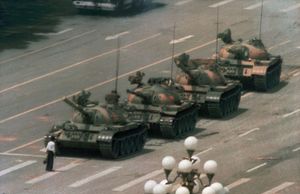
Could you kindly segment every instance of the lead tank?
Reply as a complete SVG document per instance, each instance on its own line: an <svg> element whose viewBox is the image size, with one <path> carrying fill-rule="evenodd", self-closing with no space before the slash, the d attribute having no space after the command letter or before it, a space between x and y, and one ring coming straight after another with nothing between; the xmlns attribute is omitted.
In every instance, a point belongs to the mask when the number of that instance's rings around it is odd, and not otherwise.
<svg viewBox="0 0 300 194"><path fill-rule="evenodd" d="M222 33L218 33L218 38L221 38L225 44L222 47L219 52L220 66L225 76L231 79L239 80L247 87L252 87L256 90L261 91L266 91L274 87L279 84L280 80L282 60L281 56L275 56L269 53L260 39L254 38L244 42L241 40L236 41L232 40L231 35L231 29L227 29Z"/></svg>
<svg viewBox="0 0 300 194"><path fill-rule="evenodd" d="M128 96L128 103L127 107L130 119L131 119L137 122L143 122L148 123L149 127L152 132L161 134L165 138L176 138L194 130L196 125L198 108L192 103L183 101L177 88L173 87L170 79L166 78L150 78L146 84L142 83L142 79L145 73L137 72L136 76L130 76L129 80L131 84L137 84L137 88L129 89L127 90Z"/></svg>
<svg viewBox="0 0 300 194"><path fill-rule="evenodd" d="M63 101L70 106L75 109L72 120L64 122L62 125L54 125L51 131L45 138L45 145L49 140L50 136L55 135L57 149L59 150L63 148L82 148L99 150L102 157L107 158L113 158L113 159L126 156L137 152L143 149L146 139L147 130L146 125L128 120L127 113L123 107L118 103L119 95L113 90L111 94L106 95L106 99L107 103L104 105L97 105L97 103L93 103L87 99L90 95L88 92L83 92L71 100L65 97Z"/></svg>
<svg viewBox="0 0 300 194"><path fill-rule="evenodd" d="M237 81L227 80L221 73L214 59L189 59L189 55L184 53L179 56L174 58L174 61L178 68L182 70L176 77L176 82L182 86L184 90L184 99L195 103L200 106L200 111L206 114L211 117L220 118L224 117L238 110L241 95L242 85Z"/></svg>

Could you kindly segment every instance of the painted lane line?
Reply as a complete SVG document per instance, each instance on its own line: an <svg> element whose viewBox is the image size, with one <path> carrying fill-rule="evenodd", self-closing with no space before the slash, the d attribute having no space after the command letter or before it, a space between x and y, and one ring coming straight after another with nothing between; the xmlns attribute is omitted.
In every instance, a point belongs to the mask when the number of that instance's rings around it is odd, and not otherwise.
<svg viewBox="0 0 300 194"><path fill-rule="evenodd" d="M212 150L214 149L211 147L207 149L196 154L195 155L195 156L199 156Z"/></svg>
<svg viewBox="0 0 300 194"><path fill-rule="evenodd" d="M300 147L294 149L291 151L296 152L300 150Z"/></svg>
<svg viewBox="0 0 300 194"><path fill-rule="evenodd" d="M163 173L165 171L162 169L158 170L156 170L141 177L127 183L118 187L113 189L112 191L122 192L123 191L129 188L145 181L149 179L159 175Z"/></svg>
<svg viewBox="0 0 300 194"><path fill-rule="evenodd" d="M252 179L248 178L242 178L226 186L230 191L231 189L243 184L248 182Z"/></svg>
<svg viewBox="0 0 300 194"><path fill-rule="evenodd" d="M242 137L247 135L255 131L257 131L261 129L259 128L255 128L253 129L252 129L246 132L239 135L238 137Z"/></svg>
<svg viewBox="0 0 300 194"><path fill-rule="evenodd" d="M123 167L114 167L110 168L106 170L100 172L84 179L77 181L74 183L68 186L71 187L79 187L90 182L107 175L112 173L122 168Z"/></svg>
<svg viewBox="0 0 300 194"><path fill-rule="evenodd" d="M34 108L28 110L10 117L0 120L0 124L6 122L24 115L41 109L50 105L54 104L63 100L63 97L60 98L47 103ZM150 64L144 66L135 70L128 72L119 76L119 80L120 79L134 73L151 67L169 60L173 57L171 56L165 58ZM214 43L216 41L214 40L208 42L203 44L187 50L182 52L188 53L189 53L207 46ZM108 80L99 83L84 89L85 90L90 90L101 86L111 82L115 80L116 79L115 77ZM81 91L77 91L72 94L66 96L72 96L79 93ZM174 57L178 56L183 53L181 52L174 55ZM129 46L131 45L126 45Z"/></svg>
<svg viewBox="0 0 300 194"><path fill-rule="evenodd" d="M41 158L45 158L45 155L40 155L30 154L26 154L12 153L0 153L0 155L7 156L21 156L28 157Z"/></svg>
<svg viewBox="0 0 300 194"><path fill-rule="evenodd" d="M36 160L30 160L25 162L24 162L11 167L4 170L0 171L0 177L9 173L17 170L30 165L37 162Z"/></svg>
<svg viewBox="0 0 300 194"><path fill-rule="evenodd" d="M300 109L298 109L290 113L285 114L281 117L285 118L297 113L300 112Z"/></svg>
<svg viewBox="0 0 300 194"><path fill-rule="evenodd" d="M126 32L122 32L111 36L108 36L104 39L107 40L113 40L118 38L122 36L130 33L130 31L124 31Z"/></svg>
<svg viewBox="0 0 300 194"><path fill-rule="evenodd" d="M61 72L78 66L92 61L99 58L113 53L117 51L118 49L114 49L109 51L108 51L92 57L81 61L64 67L48 73L34 78L26 81L1 90L0 89L0 94L8 91L25 85L53 75ZM129 47L154 38L160 35L160 33L153 35L148 37L134 42L124 46L119 49L123 49L124 49Z"/></svg>
<svg viewBox="0 0 300 194"><path fill-rule="evenodd" d="M251 10L261 7L262 3L260 2L261 3L257 3L249 6L243 9L247 10ZM266 0L263 2L263 6L264 5L270 1L271 0Z"/></svg>
<svg viewBox="0 0 300 194"><path fill-rule="evenodd" d="M280 46L287 44L291 42L290 40L286 40L288 41L284 41L276 45L269 47L268 50L271 50Z"/></svg>
<svg viewBox="0 0 300 194"><path fill-rule="evenodd" d="M34 33L37 35L44 35L53 36L60 35L73 30L73 28L69 28L55 33Z"/></svg>
<svg viewBox="0 0 300 194"><path fill-rule="evenodd" d="M190 35L186 36L182 38L170 41L169 44L175 44L180 43L186 41L186 40L191 38L195 36L193 35Z"/></svg>
<svg viewBox="0 0 300 194"><path fill-rule="evenodd" d="M81 163L73 163L75 162L71 163L67 165L57 169L53 172L49 172L38 177L32 179L26 182L26 184L34 184L40 182L49 178L63 171L66 171L71 169L79 165Z"/></svg>
<svg viewBox="0 0 300 194"><path fill-rule="evenodd" d="M175 6L180 6L191 2L194 0L183 0L185 1L180 1L176 3L175 2Z"/></svg>
<svg viewBox="0 0 300 194"><path fill-rule="evenodd" d="M299 3L297 4L296 4L285 9L279 10L282 12L288 12L298 8L300 8L300 3Z"/></svg>
<svg viewBox="0 0 300 194"><path fill-rule="evenodd" d="M215 8L226 4L232 2L236 0L225 0L223 1L222 1L218 3L213 4L208 7L212 8Z"/></svg>
<svg viewBox="0 0 300 194"><path fill-rule="evenodd" d="M253 95L253 92L249 92L244 94L241 96L241 98L245 98L250 96Z"/></svg>
<svg viewBox="0 0 300 194"><path fill-rule="evenodd" d="M266 163L262 163L264 164L261 164L246 171L248 173L249 173L264 166L268 164Z"/></svg>
<svg viewBox="0 0 300 194"><path fill-rule="evenodd" d="M274 188L263 193L261 194L274 194L288 187L291 187L289 186L296 184L293 182L285 182L280 185Z"/></svg>
<svg viewBox="0 0 300 194"><path fill-rule="evenodd" d="M299 76L300 74L300 72L298 72L294 74L293 77Z"/></svg>
<svg viewBox="0 0 300 194"><path fill-rule="evenodd" d="M38 139L37 139L22 145L17 147L4 152L5 153L9 153L19 149L22 148L26 147L40 141L44 139L45 138L40 138Z"/></svg>
<svg viewBox="0 0 300 194"><path fill-rule="evenodd" d="M296 48L300 49L300 46L296 47Z"/></svg>
<svg viewBox="0 0 300 194"><path fill-rule="evenodd" d="M46 47L44 47L40 49L35 50L21 55L16 56L12 58L7 59L2 61L0 61L0 64L6 63L20 58L28 56L33 54L38 53L45 50L62 44L70 41L81 37L92 33L96 32L96 30L90 30L92 31L85 32L81 34L77 35L65 40L57 42Z"/></svg>

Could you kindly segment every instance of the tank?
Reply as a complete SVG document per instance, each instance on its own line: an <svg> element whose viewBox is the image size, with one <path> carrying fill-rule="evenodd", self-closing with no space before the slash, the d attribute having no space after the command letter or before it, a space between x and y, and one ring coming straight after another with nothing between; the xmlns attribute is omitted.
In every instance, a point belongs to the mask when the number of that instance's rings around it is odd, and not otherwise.
<svg viewBox="0 0 300 194"><path fill-rule="evenodd" d="M266 91L274 87L279 84L280 80L282 60L281 56L275 56L269 53L260 39L254 38L244 42L241 39L237 41L232 40L231 35L231 29L226 29L223 33L219 33L218 36L225 44L221 48L219 52L220 67L225 76L231 79L239 80L243 83L244 87L251 87L258 91Z"/></svg>
<svg viewBox="0 0 300 194"><path fill-rule="evenodd" d="M237 111L239 105L241 94L242 86L239 81L228 80L223 76L219 69L218 65L216 65L216 60L212 59L189 59L189 55L184 53L174 58L175 65L183 71L178 73L176 77L176 82L182 86L184 90L184 99L196 103L200 108L200 112L205 114L210 117L221 118L227 116L233 112Z"/></svg>
<svg viewBox="0 0 300 194"><path fill-rule="evenodd" d="M161 135L165 138L177 138L189 132L194 130L197 120L198 109L192 102L184 102L178 91L178 88L173 87L171 80L167 78L150 78L146 84L142 83L142 78L146 74L139 72L134 76L129 76L129 80L131 84L137 84L135 88L127 90L128 98L127 108L130 113L129 118L137 122L144 122L148 124L150 131Z"/></svg>
<svg viewBox="0 0 300 194"><path fill-rule="evenodd" d="M54 135L58 151L64 148L81 148L99 150L102 157L115 159L116 158L124 157L137 152L143 149L146 139L147 128L144 124L135 122L128 119L127 113L121 104L118 103L119 95L113 90L111 94L106 95L106 104L102 105L97 105L99 104L88 100L90 93L86 92L82 92L77 96L73 97L72 99L64 98L64 102L75 109L73 117L70 121L67 121L60 125L54 125L48 135L45 136L45 146L49 139L50 135Z"/></svg>

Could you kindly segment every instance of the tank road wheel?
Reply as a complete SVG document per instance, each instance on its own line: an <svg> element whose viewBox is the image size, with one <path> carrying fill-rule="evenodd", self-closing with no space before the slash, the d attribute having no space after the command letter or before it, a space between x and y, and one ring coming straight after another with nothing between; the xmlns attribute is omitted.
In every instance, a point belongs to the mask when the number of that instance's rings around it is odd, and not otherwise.
<svg viewBox="0 0 300 194"><path fill-rule="evenodd" d="M113 159L114 157L114 159L119 157L120 155L120 141L118 140L114 140L112 143L112 150L111 153Z"/></svg>

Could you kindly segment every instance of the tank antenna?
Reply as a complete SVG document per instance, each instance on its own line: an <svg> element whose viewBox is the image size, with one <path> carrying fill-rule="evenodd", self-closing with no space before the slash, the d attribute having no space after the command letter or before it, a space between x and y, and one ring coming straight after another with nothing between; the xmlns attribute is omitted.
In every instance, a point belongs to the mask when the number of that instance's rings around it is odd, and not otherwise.
<svg viewBox="0 0 300 194"><path fill-rule="evenodd" d="M215 52L216 56L216 64L218 61L218 49L219 45L218 44L218 40L219 26L219 6L217 6L217 16L216 20L217 18L216 27L216 48Z"/></svg>
<svg viewBox="0 0 300 194"><path fill-rule="evenodd" d="M261 30L262 26L263 12L263 8L264 0L261 0L261 8L260 21L259 34L259 38L261 41Z"/></svg>
<svg viewBox="0 0 300 194"><path fill-rule="evenodd" d="M176 27L176 23L175 21L173 28L173 35L172 46L172 50L171 65L171 80L173 77L173 63L174 59L175 45L175 37L176 33L175 35Z"/></svg>
<svg viewBox="0 0 300 194"><path fill-rule="evenodd" d="M119 71L120 55L120 39L118 35L117 40L117 46L116 61L116 72L115 87L115 88L116 93L118 89L118 79Z"/></svg>

